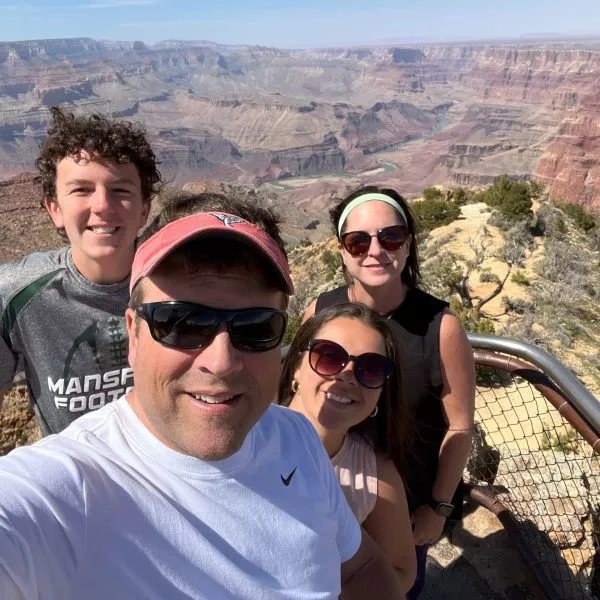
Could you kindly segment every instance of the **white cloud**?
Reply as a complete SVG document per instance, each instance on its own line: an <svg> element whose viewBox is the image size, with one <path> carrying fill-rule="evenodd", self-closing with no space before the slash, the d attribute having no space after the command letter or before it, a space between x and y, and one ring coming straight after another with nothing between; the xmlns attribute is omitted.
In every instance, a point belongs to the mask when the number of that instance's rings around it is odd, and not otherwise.
<svg viewBox="0 0 600 600"><path fill-rule="evenodd" d="M87 4L79 5L80 7L88 9L96 9L115 8L131 6L141 6L154 5L158 3L158 0L93 0Z"/></svg>

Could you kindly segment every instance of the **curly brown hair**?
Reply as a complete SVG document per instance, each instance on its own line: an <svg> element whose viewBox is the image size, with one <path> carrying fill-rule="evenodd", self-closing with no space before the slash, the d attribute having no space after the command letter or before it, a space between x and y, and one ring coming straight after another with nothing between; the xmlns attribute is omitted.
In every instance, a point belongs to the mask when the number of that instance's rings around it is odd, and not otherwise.
<svg viewBox="0 0 600 600"><path fill-rule="evenodd" d="M52 120L47 132L47 138L40 147L40 152L35 164L40 173L36 180L41 184L43 196L41 200L42 207L45 198L56 199L56 171L58 163L66 157L76 157L82 150L93 156L113 159L119 164L131 162L135 165L140 176L142 197L144 201L150 201L158 192L163 179L157 167L156 156L146 138L146 131L142 124L110 119L98 113L81 116L77 116L56 106L51 108Z"/></svg>

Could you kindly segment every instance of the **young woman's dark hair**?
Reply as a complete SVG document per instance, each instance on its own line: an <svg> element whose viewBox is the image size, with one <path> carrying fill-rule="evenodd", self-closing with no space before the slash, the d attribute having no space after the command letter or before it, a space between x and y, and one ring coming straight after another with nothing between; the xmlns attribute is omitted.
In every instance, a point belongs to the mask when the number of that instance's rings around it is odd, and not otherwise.
<svg viewBox="0 0 600 600"><path fill-rule="evenodd" d="M376 417L368 418L350 428L349 431L356 431L373 442L375 449L385 452L393 461L398 471L402 474L404 459L409 441L409 414L402 399L400 373L398 365L399 355L395 340L386 320L363 304L357 303L348 303L327 308L313 316L301 325L290 346L283 366L279 389L279 404L289 406L293 395L292 386L294 375L302 360L310 340L319 337L319 332L325 324L340 318L355 319L378 331L384 339L387 357L393 360L396 367L382 388Z"/></svg>
<svg viewBox="0 0 600 600"><path fill-rule="evenodd" d="M421 280L421 277L416 236L416 225L415 220L405 199L397 192L394 189L376 186L364 186L354 191L347 196L330 209L329 214L332 225L336 236L339 240L340 236L338 230L340 218L346 206L354 199L362 195L370 193L380 193L386 195L398 203L402 208L406 216L406 222L411 239L409 253L404 270L401 275L402 282L411 287L417 287ZM344 276L348 280L349 276L344 268ZM345 223L342 233L346 233L346 227Z"/></svg>

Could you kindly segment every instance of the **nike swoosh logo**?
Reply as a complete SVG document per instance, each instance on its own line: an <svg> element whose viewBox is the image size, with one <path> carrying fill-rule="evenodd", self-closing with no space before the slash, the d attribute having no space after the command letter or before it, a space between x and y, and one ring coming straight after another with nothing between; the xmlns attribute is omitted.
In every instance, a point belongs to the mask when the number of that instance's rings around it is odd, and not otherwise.
<svg viewBox="0 0 600 600"><path fill-rule="evenodd" d="M289 486L290 483L297 469L297 467L287 476L289 477L285 478L281 474L281 479L283 483L286 487Z"/></svg>

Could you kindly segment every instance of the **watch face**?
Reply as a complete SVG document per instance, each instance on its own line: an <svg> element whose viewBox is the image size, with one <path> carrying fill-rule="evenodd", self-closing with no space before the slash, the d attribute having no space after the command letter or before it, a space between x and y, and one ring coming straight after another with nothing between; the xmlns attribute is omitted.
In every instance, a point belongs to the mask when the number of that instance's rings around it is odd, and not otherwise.
<svg viewBox="0 0 600 600"><path fill-rule="evenodd" d="M449 503L439 502L436 511L439 515L447 518L451 515L454 509L453 505Z"/></svg>

